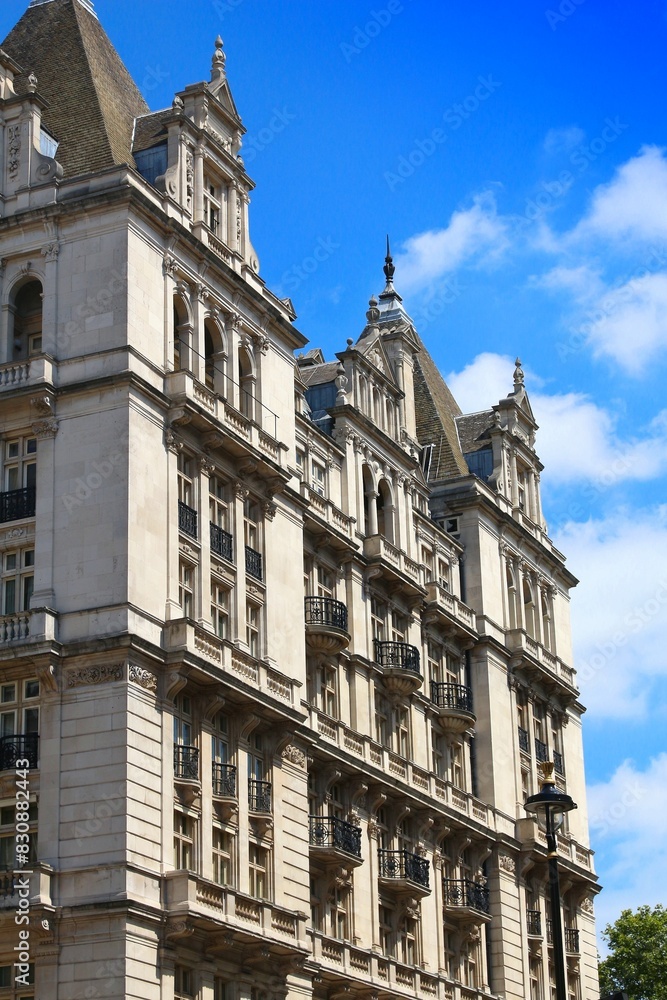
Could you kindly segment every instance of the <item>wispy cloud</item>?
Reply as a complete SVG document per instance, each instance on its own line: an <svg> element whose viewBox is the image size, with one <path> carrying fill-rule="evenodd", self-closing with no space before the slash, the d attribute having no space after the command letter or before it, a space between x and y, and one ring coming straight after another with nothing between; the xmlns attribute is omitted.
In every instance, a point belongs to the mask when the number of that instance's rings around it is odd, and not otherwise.
<svg viewBox="0 0 667 1000"><path fill-rule="evenodd" d="M583 142L585 138L585 132L578 126L572 125L564 128L553 128L548 131L544 140L543 147L546 153L550 155L555 155L569 152Z"/></svg>
<svg viewBox="0 0 667 1000"><path fill-rule="evenodd" d="M407 239L395 260L399 270L401 288L407 292L424 290L438 280L469 263L500 254L509 244L507 233L507 223L498 215L496 201L493 193L488 191L476 195L470 208L455 211L445 227L420 233Z"/></svg>

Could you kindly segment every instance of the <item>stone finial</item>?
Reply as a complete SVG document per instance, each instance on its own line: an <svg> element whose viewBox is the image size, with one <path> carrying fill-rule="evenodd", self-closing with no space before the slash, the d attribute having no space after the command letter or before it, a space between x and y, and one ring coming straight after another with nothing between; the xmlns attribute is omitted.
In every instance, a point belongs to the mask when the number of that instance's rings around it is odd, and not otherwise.
<svg viewBox="0 0 667 1000"><path fill-rule="evenodd" d="M172 107L175 112L183 111L184 107L184 103L182 99L179 95L175 95L172 103Z"/></svg>
<svg viewBox="0 0 667 1000"><path fill-rule="evenodd" d="M378 301L372 296L369 302L369 308L366 314L366 316L369 326L376 326L380 317L380 312L378 308Z"/></svg>
<svg viewBox="0 0 667 1000"><path fill-rule="evenodd" d="M31 72L27 78L28 82L28 89L29 93L35 93L38 83L38 79L34 72Z"/></svg>
<svg viewBox="0 0 667 1000"><path fill-rule="evenodd" d="M524 385L524 372L521 366L521 360L517 357L515 362L514 383L515 390Z"/></svg>
<svg viewBox="0 0 667 1000"><path fill-rule="evenodd" d="M220 84L224 82L225 78L225 70L226 56L223 50L223 41L220 35L218 35L215 42L215 46L216 50L212 59L212 68L211 83Z"/></svg>
<svg viewBox="0 0 667 1000"><path fill-rule="evenodd" d="M387 290L393 286L393 279L395 271L395 267L393 263L393 259L391 254L390 247L389 237L387 234L386 247L387 251L385 259L385 264L383 268L387 284Z"/></svg>

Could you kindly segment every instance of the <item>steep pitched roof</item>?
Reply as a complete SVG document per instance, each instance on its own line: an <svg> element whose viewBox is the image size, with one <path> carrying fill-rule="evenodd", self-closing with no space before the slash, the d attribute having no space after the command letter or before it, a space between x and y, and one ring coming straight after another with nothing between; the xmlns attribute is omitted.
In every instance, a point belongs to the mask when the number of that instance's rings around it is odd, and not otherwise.
<svg viewBox="0 0 667 1000"><path fill-rule="evenodd" d="M456 426L456 418L461 416L461 411L433 360L418 336L420 352L414 355L414 384L417 431L417 438L423 446L433 444L434 448L429 480L437 480L470 474L462 452Z"/></svg>
<svg viewBox="0 0 667 1000"><path fill-rule="evenodd" d="M2 44L7 53L21 65L26 75L33 71L38 79L37 93L49 103L42 116L44 126L60 143L57 156L66 176L74 176L126 163L133 165L131 146L135 117L149 111L148 107L89 4L80 0L48 0L30 6ZM16 80L18 93L25 91L25 79Z"/></svg>

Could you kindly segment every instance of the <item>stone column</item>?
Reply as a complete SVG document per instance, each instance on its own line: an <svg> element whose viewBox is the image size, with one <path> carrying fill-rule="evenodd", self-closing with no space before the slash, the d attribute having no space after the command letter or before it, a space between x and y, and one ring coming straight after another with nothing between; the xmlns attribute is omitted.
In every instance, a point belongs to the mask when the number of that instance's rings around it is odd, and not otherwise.
<svg viewBox="0 0 667 1000"><path fill-rule="evenodd" d="M60 248L58 241L54 240L41 249L41 253L45 260L45 276L42 297L42 348L41 352L55 358L57 354L58 286L58 256Z"/></svg>

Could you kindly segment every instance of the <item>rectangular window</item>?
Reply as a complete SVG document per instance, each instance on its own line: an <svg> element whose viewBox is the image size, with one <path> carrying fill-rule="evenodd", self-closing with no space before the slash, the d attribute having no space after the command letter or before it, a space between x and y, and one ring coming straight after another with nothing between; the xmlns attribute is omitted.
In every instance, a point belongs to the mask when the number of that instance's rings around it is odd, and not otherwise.
<svg viewBox="0 0 667 1000"><path fill-rule="evenodd" d="M379 906L378 916L379 942L382 953L388 956L393 956L395 952L393 934L393 912L390 907L381 903Z"/></svg>
<svg viewBox="0 0 667 1000"><path fill-rule="evenodd" d="M371 616L371 622L372 636L374 640L383 641L385 634L387 609L385 604L375 597L372 597L370 610Z"/></svg>
<svg viewBox="0 0 667 1000"><path fill-rule="evenodd" d="M332 718L338 718L337 703L337 672L336 668L325 664L320 667L320 687L319 698L321 711Z"/></svg>
<svg viewBox="0 0 667 1000"><path fill-rule="evenodd" d="M175 965L174 988L174 1000L189 1000L195 996L194 989L194 975L192 970L181 965Z"/></svg>
<svg viewBox="0 0 667 1000"><path fill-rule="evenodd" d="M219 528L229 532L229 511L227 495L227 487L224 481L218 475L211 475L209 481L209 512L210 522Z"/></svg>
<svg viewBox="0 0 667 1000"><path fill-rule="evenodd" d="M194 871L195 855L195 819L177 810L174 814L174 868L180 871L185 870Z"/></svg>
<svg viewBox="0 0 667 1000"><path fill-rule="evenodd" d="M15 806L11 805L0 806L0 871L12 871L17 867L16 852L16 831ZM28 805L28 849L27 860L29 864L36 862L37 858L37 832L38 810L37 804L33 802Z"/></svg>
<svg viewBox="0 0 667 1000"><path fill-rule="evenodd" d="M297 448L295 453L296 457L296 463L297 469L299 476L300 481L303 482L305 479L306 457L305 452L301 449Z"/></svg>
<svg viewBox="0 0 667 1000"><path fill-rule="evenodd" d="M204 217L206 226L212 233L220 238L224 239L224 235L220 231L221 218L222 188L219 182L215 179L209 176L204 179Z"/></svg>
<svg viewBox="0 0 667 1000"><path fill-rule="evenodd" d="M192 703L190 697L186 695L179 694L175 699L174 724L173 734L174 738L174 743L178 745L189 746L193 745Z"/></svg>
<svg viewBox="0 0 667 1000"><path fill-rule="evenodd" d="M246 607L246 641L250 655L257 658L260 654L260 607L248 601Z"/></svg>
<svg viewBox="0 0 667 1000"><path fill-rule="evenodd" d="M450 747L450 780L453 786L461 790L465 790L463 748L462 744L453 742Z"/></svg>
<svg viewBox="0 0 667 1000"><path fill-rule="evenodd" d="M212 832L212 864L214 881L221 885L234 886L234 837L230 832L215 825Z"/></svg>
<svg viewBox="0 0 667 1000"><path fill-rule="evenodd" d="M314 492L323 497L326 495L326 470L324 466L313 460L311 464L311 485Z"/></svg>
<svg viewBox="0 0 667 1000"><path fill-rule="evenodd" d="M195 505L194 460L182 452L178 454L177 462L178 472L178 499L192 509Z"/></svg>
<svg viewBox="0 0 667 1000"><path fill-rule="evenodd" d="M227 639L229 635L229 589L214 578L211 579L211 616L213 628L217 636L222 639Z"/></svg>
<svg viewBox="0 0 667 1000"><path fill-rule="evenodd" d="M4 469L3 478L5 491L12 491L36 487L36 438L21 437L4 443Z"/></svg>
<svg viewBox="0 0 667 1000"><path fill-rule="evenodd" d="M387 704L384 697L377 691L375 693L374 706L375 738L376 742L386 747L391 747L391 738Z"/></svg>
<svg viewBox="0 0 667 1000"><path fill-rule="evenodd" d="M2 614L9 615L29 610L34 587L34 549L24 549L5 553L2 562Z"/></svg>
<svg viewBox="0 0 667 1000"><path fill-rule="evenodd" d="M194 618L194 613L195 566L181 559L179 566L179 601L183 614L184 618Z"/></svg>
<svg viewBox="0 0 667 1000"><path fill-rule="evenodd" d="M13 683L2 685L0 692L0 736L31 735L39 733L39 706L38 702L40 691L39 681L30 678L21 684Z"/></svg>
<svg viewBox="0 0 667 1000"><path fill-rule="evenodd" d="M432 766L433 773L438 777L444 779L446 776L446 754L445 737L432 728L431 733Z"/></svg>
<svg viewBox="0 0 667 1000"><path fill-rule="evenodd" d="M403 706L395 706L392 711L392 739L393 749L395 753L407 759L411 757L410 746L410 719L409 710Z"/></svg>
<svg viewBox="0 0 667 1000"><path fill-rule="evenodd" d="M438 558L438 582L440 587L447 591L451 590L450 589L451 569L448 561L442 558Z"/></svg>
<svg viewBox="0 0 667 1000"><path fill-rule="evenodd" d="M253 842L249 843L249 892L251 896L260 899L269 899L269 854L268 850Z"/></svg>

